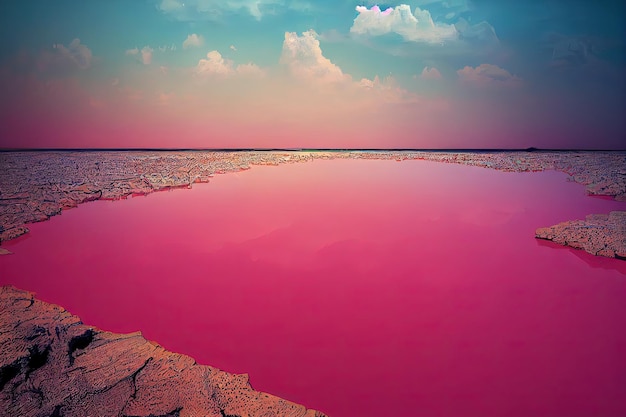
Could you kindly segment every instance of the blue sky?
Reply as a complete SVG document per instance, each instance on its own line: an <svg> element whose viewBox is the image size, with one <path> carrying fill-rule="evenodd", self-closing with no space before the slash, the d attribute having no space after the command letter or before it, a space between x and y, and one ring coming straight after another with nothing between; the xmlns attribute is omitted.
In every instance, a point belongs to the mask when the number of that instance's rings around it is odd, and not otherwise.
<svg viewBox="0 0 626 417"><path fill-rule="evenodd" d="M107 146L105 135L90 137L87 120L109 134L128 125L128 147L139 145L131 139L139 133L154 138L154 146L168 145L164 135L157 135L147 121L155 117L167 120L166 132L185 132L181 142L192 147L284 146L365 147L525 147L624 148L625 128L621 116L625 109L626 38L624 1L568 1L418 0L383 3L346 1L266 0L236 0L38 1L2 2L0 35L11 40L0 46L1 78L13 91L2 99L0 108L15 113L14 122L0 131L0 145L7 147L57 145ZM67 141L57 142L26 125L23 109L30 109ZM277 138L275 144L257 133L262 130ZM211 135L202 130L203 122L216 127ZM45 108L61 101L66 111ZM130 124L123 119L129 114L137 115ZM52 81L61 86L49 94ZM289 108L289 123L285 122L284 109ZM79 124L68 115L81 115ZM368 122L375 117L390 123ZM38 93L47 100L34 100ZM111 146L124 145L111 139Z"/></svg>

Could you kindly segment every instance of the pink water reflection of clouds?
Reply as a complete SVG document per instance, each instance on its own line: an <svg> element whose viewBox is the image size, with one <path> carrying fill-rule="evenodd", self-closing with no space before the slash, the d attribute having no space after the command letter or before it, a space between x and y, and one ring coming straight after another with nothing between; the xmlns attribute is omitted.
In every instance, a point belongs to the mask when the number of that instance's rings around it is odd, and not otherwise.
<svg viewBox="0 0 626 417"><path fill-rule="evenodd" d="M0 281L37 292L42 299L63 305L88 323L114 332L140 331L169 349L191 355L197 360L229 371L249 373L254 387L324 411L333 417L406 416L614 416L626 414L623 395L626 384L626 306L626 263L539 244L534 238L534 228L594 213L626 208L626 204L586 197L582 186L565 181L566 174L550 172L523 174L419 161L345 161L341 160L256 168L245 172L218 176L209 184L116 202L92 202L33 227L29 237L6 244L15 254L0 259Z"/></svg>

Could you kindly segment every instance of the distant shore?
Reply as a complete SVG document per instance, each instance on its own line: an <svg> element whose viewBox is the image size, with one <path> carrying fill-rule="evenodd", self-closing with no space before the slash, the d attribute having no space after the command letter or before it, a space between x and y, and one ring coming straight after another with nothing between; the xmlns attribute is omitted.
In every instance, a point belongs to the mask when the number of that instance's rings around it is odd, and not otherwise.
<svg viewBox="0 0 626 417"><path fill-rule="evenodd" d="M533 172L551 170L565 172L571 181L585 185L588 195L609 196L618 201L626 201L626 151L565 151L528 149L524 150L449 150L443 151L385 150L156 150L49 150L0 152L0 226L0 242L11 240L29 232L27 224L47 220L65 210L86 202L97 200L116 200L176 188L191 188L193 184L208 182L213 175L249 169L252 165L276 165L322 159L361 159L422 160L469 165L511 172ZM626 215L616 214L597 215L537 229L535 237L552 241L597 255L622 259L626 256ZM11 253L0 248L0 255Z"/></svg>

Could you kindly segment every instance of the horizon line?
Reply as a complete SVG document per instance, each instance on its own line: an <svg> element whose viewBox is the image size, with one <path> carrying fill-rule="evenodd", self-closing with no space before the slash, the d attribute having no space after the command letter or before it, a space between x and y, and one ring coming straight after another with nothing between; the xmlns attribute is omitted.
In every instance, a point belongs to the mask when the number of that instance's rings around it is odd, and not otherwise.
<svg viewBox="0 0 626 417"><path fill-rule="evenodd" d="M163 148L161 147L149 148L42 148L0 148L0 152L101 152L105 151L116 152L151 152L252 152L626 152L626 148L622 149L572 148L538 148L534 147L522 148L303 148L193 148Z"/></svg>

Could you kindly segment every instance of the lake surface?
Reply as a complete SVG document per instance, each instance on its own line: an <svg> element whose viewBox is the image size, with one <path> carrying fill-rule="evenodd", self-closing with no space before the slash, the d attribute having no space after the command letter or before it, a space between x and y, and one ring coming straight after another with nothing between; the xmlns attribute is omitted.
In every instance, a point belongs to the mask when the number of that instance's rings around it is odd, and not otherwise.
<svg viewBox="0 0 626 417"><path fill-rule="evenodd" d="M324 160L273 167L254 167L248 171L217 176L208 184L119 201L97 201L69 210L47 222L32 225L30 234L4 245L15 254L0 258L0 282L36 292L41 299L62 305L89 324L114 332L140 331L170 350L193 356L199 362L237 373L249 373L253 387L328 413L331 417L430 416L595 416L626 416L626 262L602 258L534 239L534 229L591 214L626 209L626 204L585 196L584 187L567 181L565 173L506 173L486 169L421 161Z"/></svg>

